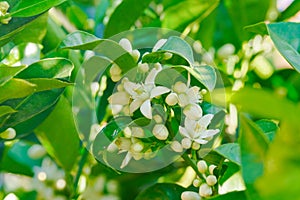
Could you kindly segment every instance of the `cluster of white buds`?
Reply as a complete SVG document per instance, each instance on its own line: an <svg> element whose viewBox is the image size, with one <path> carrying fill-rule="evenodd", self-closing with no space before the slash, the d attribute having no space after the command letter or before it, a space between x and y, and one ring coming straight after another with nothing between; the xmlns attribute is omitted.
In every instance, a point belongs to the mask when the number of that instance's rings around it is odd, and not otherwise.
<svg viewBox="0 0 300 200"><path fill-rule="evenodd" d="M128 165L129 161L133 158L133 159L138 160L143 159L141 158L148 159L153 158L154 154L151 149L145 149L144 144L141 139L145 137L145 135L144 130L140 127L126 127L123 131L123 137L119 137L114 140L106 149L110 152L118 151L118 153L122 153L126 152L127 153L120 167L121 169Z"/></svg>
<svg viewBox="0 0 300 200"><path fill-rule="evenodd" d="M214 190L211 188L217 184L217 178L213 173L213 172L216 167L215 165L210 165L208 166L206 162L204 160L200 160L197 164L198 171L200 172L205 179L205 181L201 181L203 180L198 177L195 180L194 178L193 185L194 187L199 188L199 192L198 193L191 191L186 191L181 194L181 199L184 200L200 200L203 198L201 197L206 198L212 196Z"/></svg>
<svg viewBox="0 0 300 200"><path fill-rule="evenodd" d="M10 6L8 2L6 1L1 1L0 4L0 23L4 24L8 24L11 19L10 14L9 16L9 12L7 12Z"/></svg>
<svg viewBox="0 0 300 200"><path fill-rule="evenodd" d="M16 137L16 133L15 129L11 128L9 128L7 129L1 133L0 134L0 138L7 140L14 139Z"/></svg>

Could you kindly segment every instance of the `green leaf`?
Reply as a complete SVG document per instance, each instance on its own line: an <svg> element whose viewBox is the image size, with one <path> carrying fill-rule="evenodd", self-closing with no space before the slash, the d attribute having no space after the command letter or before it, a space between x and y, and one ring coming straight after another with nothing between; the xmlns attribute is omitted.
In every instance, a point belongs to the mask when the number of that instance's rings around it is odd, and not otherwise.
<svg viewBox="0 0 300 200"><path fill-rule="evenodd" d="M3 64L0 64L0 86L4 85L6 82L10 80L16 75L26 68L26 66L13 67L7 66Z"/></svg>
<svg viewBox="0 0 300 200"><path fill-rule="evenodd" d="M0 88L0 95L1 93L0 99L0 103L10 99L15 99L24 97L29 95L33 93L36 89L36 85L33 84L27 81L21 79L13 78L2 86Z"/></svg>
<svg viewBox="0 0 300 200"><path fill-rule="evenodd" d="M123 0L119 6L115 9L110 18L108 22L104 31L104 37L107 38L119 33L123 31L129 30L132 25L134 25L134 22L142 15L144 11L148 6L151 1L152 0L135 1L137 0ZM130 13L128 12L130 9Z"/></svg>
<svg viewBox="0 0 300 200"><path fill-rule="evenodd" d="M300 31L300 24L298 23L286 22L287 23L282 22L280 23L276 23L267 25L270 36L275 45L278 50L287 61L299 72L300 72L300 65L299 61L300 57L299 51L300 53L300 37L299 39Z"/></svg>
<svg viewBox="0 0 300 200"><path fill-rule="evenodd" d="M62 96L53 111L42 124L36 128L34 132L35 132L39 140L43 145L48 153L55 158L58 163L66 170L71 170L79 154L79 139L74 122L72 114L72 110L70 105L67 99Z"/></svg>
<svg viewBox="0 0 300 200"><path fill-rule="evenodd" d="M5 146L4 154L0 162L0 167L1 171L4 171L12 173L21 174L29 176L33 176L34 175L33 168L34 166L38 166L42 163L40 159L36 160L34 160L29 157L27 152L31 145L22 141L20 141L15 143L11 146Z"/></svg>
<svg viewBox="0 0 300 200"><path fill-rule="evenodd" d="M240 145L236 143L227 143L229 144L224 144L220 146L213 150L216 152L221 155L225 158L234 163L238 165L241 165Z"/></svg>
<svg viewBox="0 0 300 200"><path fill-rule="evenodd" d="M278 131L279 128L277 124L270 120L263 119L255 122L260 128L267 137L269 139L267 140L271 142L273 141L277 131Z"/></svg>
<svg viewBox="0 0 300 200"><path fill-rule="evenodd" d="M180 200L181 198L181 193L185 191L186 189L176 184L168 183L159 183L149 187L143 191L137 196L135 200L171 200L169 199L176 200Z"/></svg>
<svg viewBox="0 0 300 200"><path fill-rule="evenodd" d="M85 27L86 22L87 24L88 17L85 13L79 6L75 5L70 5L72 6L68 7L67 8L66 14L69 20L79 29L84 29Z"/></svg>
<svg viewBox="0 0 300 200"><path fill-rule="evenodd" d="M0 106L0 117L4 116L11 113L18 112L9 106Z"/></svg>
<svg viewBox="0 0 300 200"><path fill-rule="evenodd" d="M65 78L70 76L73 69L73 64L68 60L64 58L50 58L48 59L44 59L32 64L16 76L16 77L25 79L40 78Z"/></svg>
<svg viewBox="0 0 300 200"><path fill-rule="evenodd" d="M9 24L6 25L0 24L0 47L14 39L17 35L18 34L22 33L20 32L22 31L32 23L33 23L37 20L39 16L32 16L34 17L18 18L12 18L12 19Z"/></svg>
<svg viewBox="0 0 300 200"><path fill-rule="evenodd" d="M36 85L36 91L34 92L38 92L42 91L55 89L60 88L66 87L74 84L65 81L57 80L59 79L47 78L33 78L31 79L25 79L29 82Z"/></svg>
<svg viewBox="0 0 300 200"><path fill-rule="evenodd" d="M246 31L262 35L267 35L268 33L267 27L265 22L260 22L258 23L246 26L244 28Z"/></svg>
<svg viewBox="0 0 300 200"><path fill-rule="evenodd" d="M60 48L65 49L74 49L87 50L91 50L93 49L103 41L105 40L101 39L100 39L93 35L83 31L76 31L66 36L66 38L61 42L60 47Z"/></svg>
<svg viewBox="0 0 300 200"><path fill-rule="evenodd" d="M194 63L193 51L190 45L184 40L179 37L175 36L170 36L167 41L160 49L161 50L166 51L177 54L178 55L186 59L191 67Z"/></svg>
<svg viewBox="0 0 300 200"><path fill-rule="evenodd" d="M267 140L264 134L256 124L241 114L240 119L241 124L240 129L240 136L239 141L241 150L242 173L247 189L248 195L254 199L258 199L256 189L254 186L256 180L263 175L264 167L263 163L266 156L267 148L268 150L268 145Z"/></svg>
<svg viewBox="0 0 300 200"><path fill-rule="evenodd" d="M34 16L38 14L42 13L46 11L52 7L56 6L62 3L67 0L33 0L29 1L25 0L20 0L18 3L9 10L12 17L27 17Z"/></svg>
<svg viewBox="0 0 300 200"><path fill-rule="evenodd" d="M258 23L264 21L267 15L267 11L269 10L271 0L260 1L262 0L247 0L241 1L229 0L225 0L225 5L230 16L231 20L233 24L233 28L240 42L250 39L250 38L253 34L252 35L248 32L244 31L244 27L250 25Z"/></svg>
<svg viewBox="0 0 300 200"><path fill-rule="evenodd" d="M175 29L181 31L187 26L191 23L195 21L198 23L200 22L207 16L216 8L219 3L219 0L213 0L209 1L203 0L184 0L186 1L181 1L165 10L163 21L162 19L162 27L164 28Z"/></svg>
<svg viewBox="0 0 300 200"><path fill-rule="evenodd" d="M105 71L107 67L111 65L111 61L108 60L108 59L98 56L94 56L89 59L83 64L83 67L85 71L85 79L87 83L89 83L93 81L97 76L101 75Z"/></svg>
<svg viewBox="0 0 300 200"><path fill-rule="evenodd" d="M216 196L211 198L207 198L210 200L234 200L232 199L239 200L247 200L247 195L246 197L245 191L233 191L235 192L230 192L225 194Z"/></svg>

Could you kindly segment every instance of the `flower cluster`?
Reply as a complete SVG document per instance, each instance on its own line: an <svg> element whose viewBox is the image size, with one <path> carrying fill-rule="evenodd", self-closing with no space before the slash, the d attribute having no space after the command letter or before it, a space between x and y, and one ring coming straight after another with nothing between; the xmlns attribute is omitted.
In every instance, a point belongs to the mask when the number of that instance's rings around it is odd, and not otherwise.
<svg viewBox="0 0 300 200"><path fill-rule="evenodd" d="M110 71L111 79L117 83L115 92L108 98L113 116L129 116L135 119L135 113L138 112L146 119L152 121L151 126L147 127L147 131L151 131L151 136L147 135L147 138L151 137L159 141L166 142L161 144L170 144L172 151L181 152L191 148L195 150L199 149L201 144L205 144L213 138L219 131L218 129L210 129L208 128L214 116L213 114L205 114L200 106L203 100L203 96L207 91L197 86L190 86L190 77L186 82L182 81L175 81L171 86L157 85L156 81L157 75L164 70L164 66L160 63L140 63L137 64L136 74L139 78L124 75L121 68L116 63L112 64ZM120 153L127 152L120 168L124 168L132 158L136 160L145 159L149 158L155 154L155 150L148 147L152 145L147 145L143 139L146 137L143 128L139 127L133 127L127 126L108 147L107 150L111 152L116 151ZM184 122L179 127L180 141L176 140L171 132L173 132L167 124L177 114L181 115ZM125 39L120 39L122 40L118 43L138 61L140 55L137 50L133 50L129 40ZM158 103L163 109L162 113L156 114L154 107ZM180 108L182 113L174 113L174 108ZM167 116L166 119L161 116ZM172 56L168 56L169 60Z"/></svg>
<svg viewBox="0 0 300 200"><path fill-rule="evenodd" d="M4 24L8 24L11 19L11 18L8 12L7 12L10 6L7 1L1 1L0 4L0 23Z"/></svg>
<svg viewBox="0 0 300 200"><path fill-rule="evenodd" d="M202 197L206 198L212 196L213 194L213 188L217 183L218 182L217 178L213 173L216 168L216 166L214 165L210 165L208 166L206 162L204 160L200 160L197 164L198 171L200 172L205 180L205 181L198 177L195 180L194 178L193 185L194 187L199 188L199 192L187 191L183 192L181 196L181 199L184 200L201 200Z"/></svg>

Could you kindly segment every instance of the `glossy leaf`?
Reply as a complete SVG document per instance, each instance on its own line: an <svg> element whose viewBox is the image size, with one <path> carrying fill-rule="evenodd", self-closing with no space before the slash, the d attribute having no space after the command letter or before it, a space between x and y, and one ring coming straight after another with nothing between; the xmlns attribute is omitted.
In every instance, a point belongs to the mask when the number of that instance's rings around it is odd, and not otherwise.
<svg viewBox="0 0 300 200"><path fill-rule="evenodd" d="M280 23L276 23L267 25L270 36L275 45L278 50L287 61L299 72L300 72L300 62L299 64L300 55L299 50L300 52L300 37L299 39L300 31L300 24L298 23L286 22L287 23L282 22Z"/></svg>
<svg viewBox="0 0 300 200"><path fill-rule="evenodd" d="M225 158L238 165L241 165L240 145L236 143L227 143L229 144L224 144L220 146L213 150L216 152L221 155Z"/></svg>
<svg viewBox="0 0 300 200"><path fill-rule="evenodd" d="M256 180L263 175L264 167L263 163L265 158L268 147L267 139L263 132L259 128L256 124L249 119L242 115L240 116L241 126L240 133L240 137L239 141L241 150L242 173L247 189L248 195L254 199L258 199L257 196L258 195L254 186Z"/></svg>
<svg viewBox="0 0 300 200"><path fill-rule="evenodd" d="M60 47L60 48L65 49L73 49L88 50L92 50L104 40L100 39L93 35L83 31L76 31L66 36L66 38L61 42Z"/></svg>
<svg viewBox="0 0 300 200"><path fill-rule="evenodd" d="M53 111L41 125L36 128L34 132L35 132L38 138L43 145L46 149L46 150L51 156L55 158L58 163L67 170L71 170L74 164L79 153L79 139L73 119L71 107L67 99L62 96L59 101L57 105Z"/></svg>
<svg viewBox="0 0 300 200"><path fill-rule="evenodd" d="M11 113L18 112L9 106L0 106L0 117L4 116Z"/></svg>
<svg viewBox="0 0 300 200"><path fill-rule="evenodd" d="M29 95L33 93L36 89L36 85L33 84L27 81L20 79L13 78L2 86L0 88L0 95L1 93L0 99L0 103L10 99L15 99L24 97Z"/></svg>
<svg viewBox="0 0 300 200"><path fill-rule="evenodd" d="M276 133L279 129L278 125L272 121L270 120L260 120L255 122L267 137L268 139L268 141L272 142L274 140Z"/></svg>
<svg viewBox="0 0 300 200"><path fill-rule="evenodd" d="M68 60L64 58L50 58L48 59L44 59L32 64L16 76L16 77L25 79L38 78L65 78L70 76L73 68L73 64Z"/></svg>
<svg viewBox="0 0 300 200"><path fill-rule="evenodd" d="M12 67L1 64L0 65L0 86L1 86L6 83L6 82L10 80L16 75L26 68L26 66Z"/></svg>
<svg viewBox="0 0 300 200"><path fill-rule="evenodd" d="M46 11L52 7L56 6L62 3L67 0L33 0L29 1L25 0L19 0L17 4L10 9L10 14L14 17L28 17L36 15L42 13Z"/></svg>
<svg viewBox="0 0 300 200"><path fill-rule="evenodd" d="M143 191L137 196L135 200L171 200L169 199L176 200L180 200L181 198L181 193L185 191L186 189L178 185L169 183L159 183L150 187Z"/></svg>
<svg viewBox="0 0 300 200"><path fill-rule="evenodd" d="M126 30L129 30L132 25L134 25L134 22L142 15L144 11L148 6L151 1L152 0L145 0L137 2L136 0L125 0L121 2L121 3L114 11L109 20L104 31L104 37L107 38Z"/></svg>
<svg viewBox="0 0 300 200"><path fill-rule="evenodd" d="M248 199L246 194L245 191L233 191L235 192L230 192L225 194L216 196L208 199L212 200L234 200L232 199L241 200L246 200Z"/></svg>
<svg viewBox="0 0 300 200"><path fill-rule="evenodd" d="M36 91L34 92L38 92L42 91L55 89L59 88L63 88L74 84L65 81L57 80L59 79L42 78L33 78L31 79L25 79L29 82L36 85Z"/></svg>
<svg viewBox="0 0 300 200"><path fill-rule="evenodd" d="M186 1L181 1L174 5L166 9L164 17L162 21L162 27L171 29L175 29L181 31L187 26L191 23L195 21L198 23L201 21L214 10L217 6L219 2L219 0L213 0L209 1L203 0L184 0Z"/></svg>

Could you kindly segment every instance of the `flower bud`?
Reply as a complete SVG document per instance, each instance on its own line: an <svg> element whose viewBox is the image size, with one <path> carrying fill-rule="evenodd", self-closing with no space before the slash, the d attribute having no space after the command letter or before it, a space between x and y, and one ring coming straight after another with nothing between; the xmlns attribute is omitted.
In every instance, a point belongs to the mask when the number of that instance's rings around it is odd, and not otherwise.
<svg viewBox="0 0 300 200"><path fill-rule="evenodd" d="M208 167L206 162L204 160L200 160L197 164L198 171L203 174L206 172L207 168Z"/></svg>
<svg viewBox="0 0 300 200"><path fill-rule="evenodd" d="M115 76L111 76L112 81L115 82L117 82L123 77L119 75Z"/></svg>
<svg viewBox="0 0 300 200"><path fill-rule="evenodd" d="M208 197L212 195L212 188L205 183L201 185L199 189L199 193L201 197Z"/></svg>
<svg viewBox="0 0 300 200"><path fill-rule="evenodd" d="M186 84L180 81L179 81L175 83L173 87L174 92L179 93L177 94L182 93L187 91L187 89L188 89Z"/></svg>
<svg viewBox="0 0 300 200"><path fill-rule="evenodd" d="M146 63L140 63L142 64L138 64L138 69L141 73L145 73L149 71L149 65Z"/></svg>
<svg viewBox="0 0 300 200"><path fill-rule="evenodd" d="M15 129L11 128L9 128L4 131L5 132L0 133L0 138L9 140L14 138L16 137L16 133Z"/></svg>
<svg viewBox="0 0 300 200"><path fill-rule="evenodd" d="M186 106L183 111L184 115L188 118L192 120L197 120L201 118L202 114L202 110L200 106L196 104L191 104L187 106Z"/></svg>
<svg viewBox="0 0 300 200"><path fill-rule="evenodd" d="M214 186L217 182L217 180L216 176L212 175L209 175L208 177L207 175L206 182L209 186Z"/></svg>
<svg viewBox="0 0 300 200"><path fill-rule="evenodd" d="M201 198L198 193L191 191L186 191L181 194L181 199L184 200L201 200Z"/></svg>
<svg viewBox="0 0 300 200"><path fill-rule="evenodd" d="M140 141L131 145L131 151L136 152L134 153L138 153L142 151L144 147L144 144Z"/></svg>
<svg viewBox="0 0 300 200"><path fill-rule="evenodd" d="M131 140L127 138L121 137L119 138L117 138L115 142L115 143L120 150L129 150L131 146Z"/></svg>
<svg viewBox="0 0 300 200"><path fill-rule="evenodd" d="M0 17L2 13L2 15L5 15L6 14L8 9L9 9L10 6L8 2L6 1L1 1L0 4Z"/></svg>
<svg viewBox="0 0 300 200"><path fill-rule="evenodd" d="M217 53L218 57L222 58L226 58L233 54L234 54L235 50L235 49L234 45L233 45L229 43L228 43L224 45L218 49Z"/></svg>
<svg viewBox="0 0 300 200"><path fill-rule="evenodd" d="M133 50L131 53L131 55L135 61L136 62L138 62L140 56L140 52L137 50Z"/></svg>
<svg viewBox="0 0 300 200"><path fill-rule="evenodd" d="M132 135L131 129L128 127L127 127L122 131L124 132L124 136L127 138L130 138Z"/></svg>
<svg viewBox="0 0 300 200"><path fill-rule="evenodd" d="M192 149L195 150L199 150L200 148L200 144L196 142L193 142L192 145Z"/></svg>
<svg viewBox="0 0 300 200"><path fill-rule="evenodd" d="M121 74L122 72L121 68L117 65L118 64L113 63L110 69L110 72L111 76L117 76Z"/></svg>
<svg viewBox="0 0 300 200"><path fill-rule="evenodd" d="M212 165L210 165L209 168L209 173L213 175L214 169L218 166Z"/></svg>
<svg viewBox="0 0 300 200"><path fill-rule="evenodd" d="M169 133L167 128L162 124L156 124L153 129L152 131L154 136L158 139L161 140L166 140L168 137Z"/></svg>
<svg viewBox="0 0 300 200"><path fill-rule="evenodd" d="M124 38L122 38L119 42L120 46L124 47L122 48L129 52L132 52L132 47L131 43L128 39Z"/></svg>
<svg viewBox="0 0 300 200"><path fill-rule="evenodd" d="M167 60L171 59L173 55L173 54L169 52L165 52L164 55L164 59Z"/></svg>
<svg viewBox="0 0 300 200"><path fill-rule="evenodd" d="M181 142L183 148L187 149L191 148L192 142L189 138L183 138Z"/></svg>
<svg viewBox="0 0 300 200"><path fill-rule="evenodd" d="M165 100L166 102L169 106L173 106L177 104L178 102L177 95L174 93L170 93L166 98Z"/></svg>
<svg viewBox="0 0 300 200"><path fill-rule="evenodd" d="M198 179L194 179L193 184L194 187L199 187L201 183L202 182Z"/></svg>
<svg viewBox="0 0 300 200"><path fill-rule="evenodd" d="M140 127L132 127L132 136L139 138L143 138L145 135L144 130Z"/></svg>
<svg viewBox="0 0 300 200"><path fill-rule="evenodd" d="M162 117L159 115L154 115L153 117L154 121L158 124L161 124L163 121Z"/></svg>
<svg viewBox="0 0 300 200"><path fill-rule="evenodd" d="M39 144L35 144L33 145L28 149L27 153L30 158L34 159L38 159L44 156L46 153L45 149L40 145Z"/></svg>
<svg viewBox="0 0 300 200"><path fill-rule="evenodd" d="M173 141L171 144L171 147L174 152L178 152L179 153L183 151L182 145L177 141Z"/></svg>

